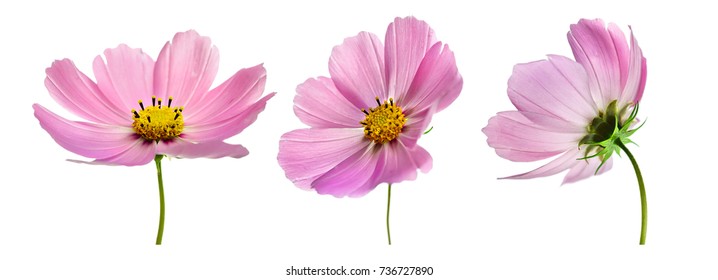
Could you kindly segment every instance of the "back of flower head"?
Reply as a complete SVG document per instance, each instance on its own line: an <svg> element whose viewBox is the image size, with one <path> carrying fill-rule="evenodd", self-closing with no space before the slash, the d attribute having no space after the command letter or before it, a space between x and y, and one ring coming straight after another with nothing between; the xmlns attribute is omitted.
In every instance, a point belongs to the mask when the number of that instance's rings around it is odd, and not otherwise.
<svg viewBox="0 0 718 280"><path fill-rule="evenodd" d="M508 95L517 110L497 113L483 130L488 137L487 141L499 156L514 161L534 161L556 157L548 163L531 171L507 177L505 179L526 179L549 176L568 170L562 183L572 183L608 171L612 166L612 154L624 151L632 163L638 182L642 208L642 224L639 244L645 244L647 220L646 196L642 175L634 157L625 145L633 143L629 138L639 129L636 118L646 82L646 60L631 30L629 45L623 32L613 22L607 25L600 19L590 20L582 19L576 24L572 24L567 36L576 61L560 55L549 55L548 59L516 65L508 82Z"/></svg>

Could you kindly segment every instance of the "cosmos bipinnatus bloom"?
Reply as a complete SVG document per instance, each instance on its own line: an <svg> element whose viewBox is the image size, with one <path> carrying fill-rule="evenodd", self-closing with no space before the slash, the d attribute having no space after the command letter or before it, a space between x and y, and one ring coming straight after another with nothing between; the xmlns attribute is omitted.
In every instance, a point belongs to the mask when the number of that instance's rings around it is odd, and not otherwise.
<svg viewBox="0 0 718 280"><path fill-rule="evenodd" d="M139 49L131 48L123 44L104 52L104 58L98 55L92 65L97 82L93 81L77 69L70 59L57 60L46 71L45 84L51 96L61 105L76 115L89 121L71 121L55 114L38 104L33 105L36 117L42 126L59 145L73 153L96 160L86 163L130 166L147 164L154 159L157 168L160 193L160 223L156 243L161 245L164 221L164 197L161 168L161 160L164 156L183 158L215 158L226 157L241 158L249 153L242 145L224 143L224 140L239 133L254 122L274 93L262 97L266 78L266 71L262 65L240 70L226 81L215 88L210 89L218 70L219 60L218 50L207 37L200 36L197 32L192 30L174 35L173 41L165 44L156 61Z"/></svg>
<svg viewBox="0 0 718 280"><path fill-rule="evenodd" d="M432 168L432 156L416 142L427 129L433 115L449 106L459 96L463 81L457 70L454 54L447 45L437 41L433 31L426 22L411 17L397 18L388 27L384 43L374 34L365 31L347 39L340 45L333 48L329 63L330 77L311 78L298 86L294 104L294 110L299 119L310 127L287 132L280 139L278 160L286 175L297 187L339 197L362 197L382 183L388 183L387 232L390 245L389 224L389 207L392 184L415 179L418 171L427 172Z"/></svg>
<svg viewBox="0 0 718 280"><path fill-rule="evenodd" d="M638 181L642 207L642 229L639 243L644 245L647 222L647 209L643 179L635 159L626 146L632 142L629 138L640 127L636 118L646 82L646 61L631 30L629 45L623 32L613 23L606 26L601 19L589 20L583 19L571 26L567 36L576 61L560 55L549 55L547 59L516 65L508 82L508 95L517 110L500 112L489 120L483 131L487 136L489 146L493 147L499 156L513 161L526 162L556 157L546 164L532 171L507 177L511 179L527 179L552 175L568 170L562 183L571 183L608 171L612 165L612 154L624 151L633 165Z"/></svg>

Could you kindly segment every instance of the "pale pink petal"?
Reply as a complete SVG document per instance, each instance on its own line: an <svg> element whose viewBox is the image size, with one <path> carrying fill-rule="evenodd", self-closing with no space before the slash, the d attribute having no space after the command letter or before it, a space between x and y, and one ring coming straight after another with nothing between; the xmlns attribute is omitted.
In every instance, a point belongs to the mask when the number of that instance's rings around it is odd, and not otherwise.
<svg viewBox="0 0 718 280"><path fill-rule="evenodd" d="M405 147L409 153L413 161L413 165L419 170L423 173L428 173L433 167L433 159L431 155L422 147L417 145L412 148L410 148L405 145Z"/></svg>
<svg viewBox="0 0 718 280"><path fill-rule="evenodd" d="M630 57L627 59L629 64L627 78L627 82L619 100L619 104L638 103L642 96L645 85L646 77L646 61L636 39L631 29L631 46Z"/></svg>
<svg viewBox="0 0 718 280"><path fill-rule="evenodd" d="M105 61L101 56L97 56L93 63L93 68L98 85L105 98L121 109L124 117L130 121L132 118L131 109L141 110L137 102L143 99L144 102L148 102L153 94L153 76L154 62L152 58L146 54L140 49L133 49L123 44L113 49L106 49L104 53Z"/></svg>
<svg viewBox="0 0 718 280"><path fill-rule="evenodd" d="M388 26L385 38L386 47L384 56L386 60L387 89L388 97L392 97L398 100L408 92L423 58L431 46L436 43L434 32L426 22L417 19L413 17L407 17L405 18L397 18Z"/></svg>
<svg viewBox="0 0 718 280"><path fill-rule="evenodd" d="M220 141L233 136L239 133L254 122L257 118L259 113L263 111L268 100L276 94L272 92L255 103L246 108L240 113L229 118L215 122L211 122L199 124L195 124L188 121L181 136L183 138L193 142Z"/></svg>
<svg viewBox="0 0 718 280"><path fill-rule="evenodd" d="M561 56L549 56L549 59L516 65L508 82L508 96L518 110L554 116L577 125L584 126L590 122L597 112L595 105L589 98L590 94L587 85L587 77L582 65Z"/></svg>
<svg viewBox="0 0 718 280"><path fill-rule="evenodd" d="M61 105L82 118L99 123L119 125L128 125L132 123L131 112L123 108L121 104L117 104L116 99L107 98L98 88L96 84L85 75L78 70L72 61L68 59L54 61L52 66L46 69L47 78L45 80L45 85L52 97Z"/></svg>
<svg viewBox="0 0 718 280"><path fill-rule="evenodd" d="M154 145L143 140L129 127L123 127L70 121L55 114L38 104L33 104L34 113L41 125L59 145L68 150L79 155L90 158L95 158L107 164L132 165L141 165L147 163L154 155Z"/></svg>
<svg viewBox="0 0 718 280"><path fill-rule="evenodd" d="M264 90L266 79L266 71L262 64L249 68L240 70L229 79L214 89L198 98L191 106L185 106L183 113L186 124L190 125L217 122L236 116L259 99Z"/></svg>
<svg viewBox="0 0 718 280"><path fill-rule="evenodd" d="M90 164L115 165L124 165L129 166L146 164L153 160L156 150L156 144L150 141L139 140L134 142L132 146L128 147L125 151L113 156L105 158L98 158Z"/></svg>
<svg viewBox="0 0 718 280"><path fill-rule="evenodd" d="M365 32L361 32L357 36L348 38L340 45L333 48L329 63L329 71L332 79L336 87L345 97L350 102L357 108L364 109L376 107L375 98L379 97L382 101L387 99L384 69L384 49L382 44L375 34Z"/></svg>
<svg viewBox="0 0 718 280"><path fill-rule="evenodd" d="M592 158L587 160L579 160L579 163L572 167L563 180L562 184L572 183L589 177L594 175L598 175L602 174L611 169L613 159L610 157L596 174L596 170L600 164L601 160L597 158Z"/></svg>
<svg viewBox="0 0 718 280"><path fill-rule="evenodd" d="M529 172L524 173L506 177L499 179L528 179L540 177L545 177L550 176L571 168L579 163L578 157L579 158L583 157L583 152L577 148L566 151L560 156L554 159L548 163L540 167Z"/></svg>
<svg viewBox="0 0 718 280"><path fill-rule="evenodd" d="M365 184L350 193L349 197L360 197L365 195L377 187L380 183L397 183L408 180L415 180L417 176L417 169L422 171L423 173L427 173L431 170L433 161L431 155L424 149L417 145L412 148L408 148L400 141L393 141L381 148L383 155L378 157L377 168L371 179Z"/></svg>
<svg viewBox="0 0 718 280"><path fill-rule="evenodd" d="M508 112L500 112L495 116L489 119L488 125L481 130L487 135L487 143L494 148L499 156L514 161L533 161L547 158L572 149L578 149L578 143L585 133L585 128L573 125L555 117L525 112L510 111Z"/></svg>
<svg viewBox="0 0 718 280"><path fill-rule="evenodd" d="M161 142L158 144L157 153L179 158L220 158L225 157L240 158L249 154L248 150L241 145L229 144L221 141L211 142L192 143L181 139L170 142Z"/></svg>
<svg viewBox="0 0 718 280"><path fill-rule="evenodd" d="M581 63L584 67L588 75L590 89L596 103L602 108L606 106L613 100L618 100L622 91L622 73L621 69L626 67L620 60L619 53L625 50L622 42L616 38L622 34L615 33L613 36L607 29L603 21L599 19L591 20L582 19L576 24L572 24L567 35L569 43L577 62ZM620 41L619 46L616 45L614 39Z"/></svg>
<svg viewBox="0 0 718 280"><path fill-rule="evenodd" d="M196 31L191 30L186 32L178 33L174 36L172 43L168 42L160 52L154 71L154 94L159 98L165 99L171 95L174 99L174 105L191 107L194 98L208 91L218 71L219 54L217 48L212 45L210 38L200 36Z"/></svg>
<svg viewBox="0 0 718 280"><path fill-rule="evenodd" d="M365 117L364 113L350 102L338 91L330 78L322 77L314 79L309 79L297 87L297 94L294 99L294 111L300 120L311 127L318 128L361 127L360 123Z"/></svg>
<svg viewBox="0 0 718 280"><path fill-rule="evenodd" d="M619 70L620 84L619 86L622 90L625 86L627 81L628 76L630 55L628 46L625 35L621 29L614 23L609 23L607 27L608 32L611 38L613 44L615 48Z"/></svg>
<svg viewBox="0 0 718 280"><path fill-rule="evenodd" d="M444 46L439 42L430 48L418 68L412 84L406 93L397 103L401 104L407 108L407 112L423 110L437 103L436 112L441 111L453 102L458 96L461 91L463 84L463 80L458 71L453 53L448 46Z"/></svg>
<svg viewBox="0 0 718 280"><path fill-rule="evenodd" d="M639 103L642 98L642 96L644 92L647 76L647 68L646 59L644 58L642 59L641 68L642 69L641 74L640 81L637 93L634 99L634 103Z"/></svg>
<svg viewBox="0 0 718 280"><path fill-rule="evenodd" d="M416 144L416 139L402 136L396 140L381 145L377 145L378 154L372 156L378 157L377 166L377 170L367 182L350 192L348 196L355 197L360 197L365 195L376 187L379 183L397 183L408 180L415 180L417 176L417 170L427 173L431 170L433 161L431 155L424 149ZM424 116L426 120L430 120L430 113L428 117ZM401 135L405 135L403 131ZM424 111L429 112L430 110Z"/></svg>
<svg viewBox="0 0 718 280"><path fill-rule="evenodd" d="M330 194L336 197L342 197L350 195L356 197L366 193L377 186L380 183L376 180L382 172L383 166L383 162L380 158L379 148L374 144L370 144L352 155L318 178L310 185L320 194Z"/></svg>
<svg viewBox="0 0 718 280"><path fill-rule="evenodd" d="M302 189L311 189L313 181L335 167L340 163L359 151L366 148L370 143L364 136L362 129L358 128L345 128L327 129L315 128L295 130L282 135L279 144L278 162L285 172L288 179Z"/></svg>
<svg viewBox="0 0 718 280"><path fill-rule="evenodd" d="M407 120L403 128L401 133L397 139L401 140L405 146L411 148L415 146L418 140L424 133L429 127L434 111L435 105L423 111L406 116Z"/></svg>
<svg viewBox="0 0 718 280"><path fill-rule="evenodd" d="M348 159L344 162L342 164L352 163L353 165L349 168L343 169L343 171L339 165L337 172L345 172L339 176L344 176L349 172L353 172L352 168L355 168L361 165L365 159L367 161L366 169L360 171L354 175L356 180L351 182L346 186L339 186L335 189L331 189L332 192L328 192L336 197L340 197L347 196L355 198L364 196L374 189L380 184L385 182L382 176L386 169L386 157L381 155L382 152L385 148L372 144L364 152L360 151L356 155L362 153L362 158L358 159ZM327 192L321 192L318 189L318 193L323 194ZM364 180L365 176L369 179ZM334 172L335 170L330 171Z"/></svg>
<svg viewBox="0 0 718 280"><path fill-rule="evenodd" d="M398 183L407 180L415 180L417 176L417 170L421 170L424 174L431 170L432 166L432 159L429 153L424 149L416 144L413 148L408 148L400 141L393 141L383 145L381 149L384 162L384 167L382 170L381 182L392 183Z"/></svg>

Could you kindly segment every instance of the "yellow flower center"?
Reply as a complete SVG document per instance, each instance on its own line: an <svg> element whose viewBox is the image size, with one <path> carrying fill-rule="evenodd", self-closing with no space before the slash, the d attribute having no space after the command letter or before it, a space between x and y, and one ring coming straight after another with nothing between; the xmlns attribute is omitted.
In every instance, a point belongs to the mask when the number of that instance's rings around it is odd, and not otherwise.
<svg viewBox="0 0 718 280"><path fill-rule="evenodd" d="M141 99L138 103L141 109L140 111L132 110L134 120L132 126L135 132L143 138L149 141L159 142L161 140L169 140L179 136L184 128L183 114L182 116L183 107L171 107L173 98L169 96L169 101L165 107L162 107L162 99L157 99L154 95L152 98L152 106L145 108Z"/></svg>
<svg viewBox="0 0 718 280"><path fill-rule="evenodd" d="M377 96L376 101L379 106L369 109L369 111L363 109L362 112L367 116L361 123L364 127L364 131L365 137L372 140L377 144L383 144L391 141L397 138L401 132L407 120L400 107L394 104L393 97L383 103L382 104Z"/></svg>

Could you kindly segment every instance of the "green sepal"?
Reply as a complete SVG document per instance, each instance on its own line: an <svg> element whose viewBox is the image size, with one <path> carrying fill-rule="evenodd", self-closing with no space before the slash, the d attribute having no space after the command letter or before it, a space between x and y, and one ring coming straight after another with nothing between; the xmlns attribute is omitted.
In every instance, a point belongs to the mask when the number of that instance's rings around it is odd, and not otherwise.
<svg viewBox="0 0 718 280"><path fill-rule="evenodd" d="M428 129L428 130L423 133L425 135L432 131L433 129L433 125L432 127Z"/></svg>
<svg viewBox="0 0 718 280"><path fill-rule="evenodd" d="M587 146L584 156L577 160L586 160L597 157L601 159L601 163L597 168L594 174L597 174L608 159L615 153L620 156L621 146L617 143L627 144L631 143L636 144L628 138L632 135L646 123L644 122L634 129L630 129L632 123L634 122L638 112L639 105L636 103L627 119L622 123L619 122L621 116L626 114L629 105L617 110L617 100L614 100L608 105L605 113L599 111L599 116L594 118L587 128L587 135L582 138L579 142L579 147L583 145ZM595 154L589 155L592 150L598 150Z"/></svg>

